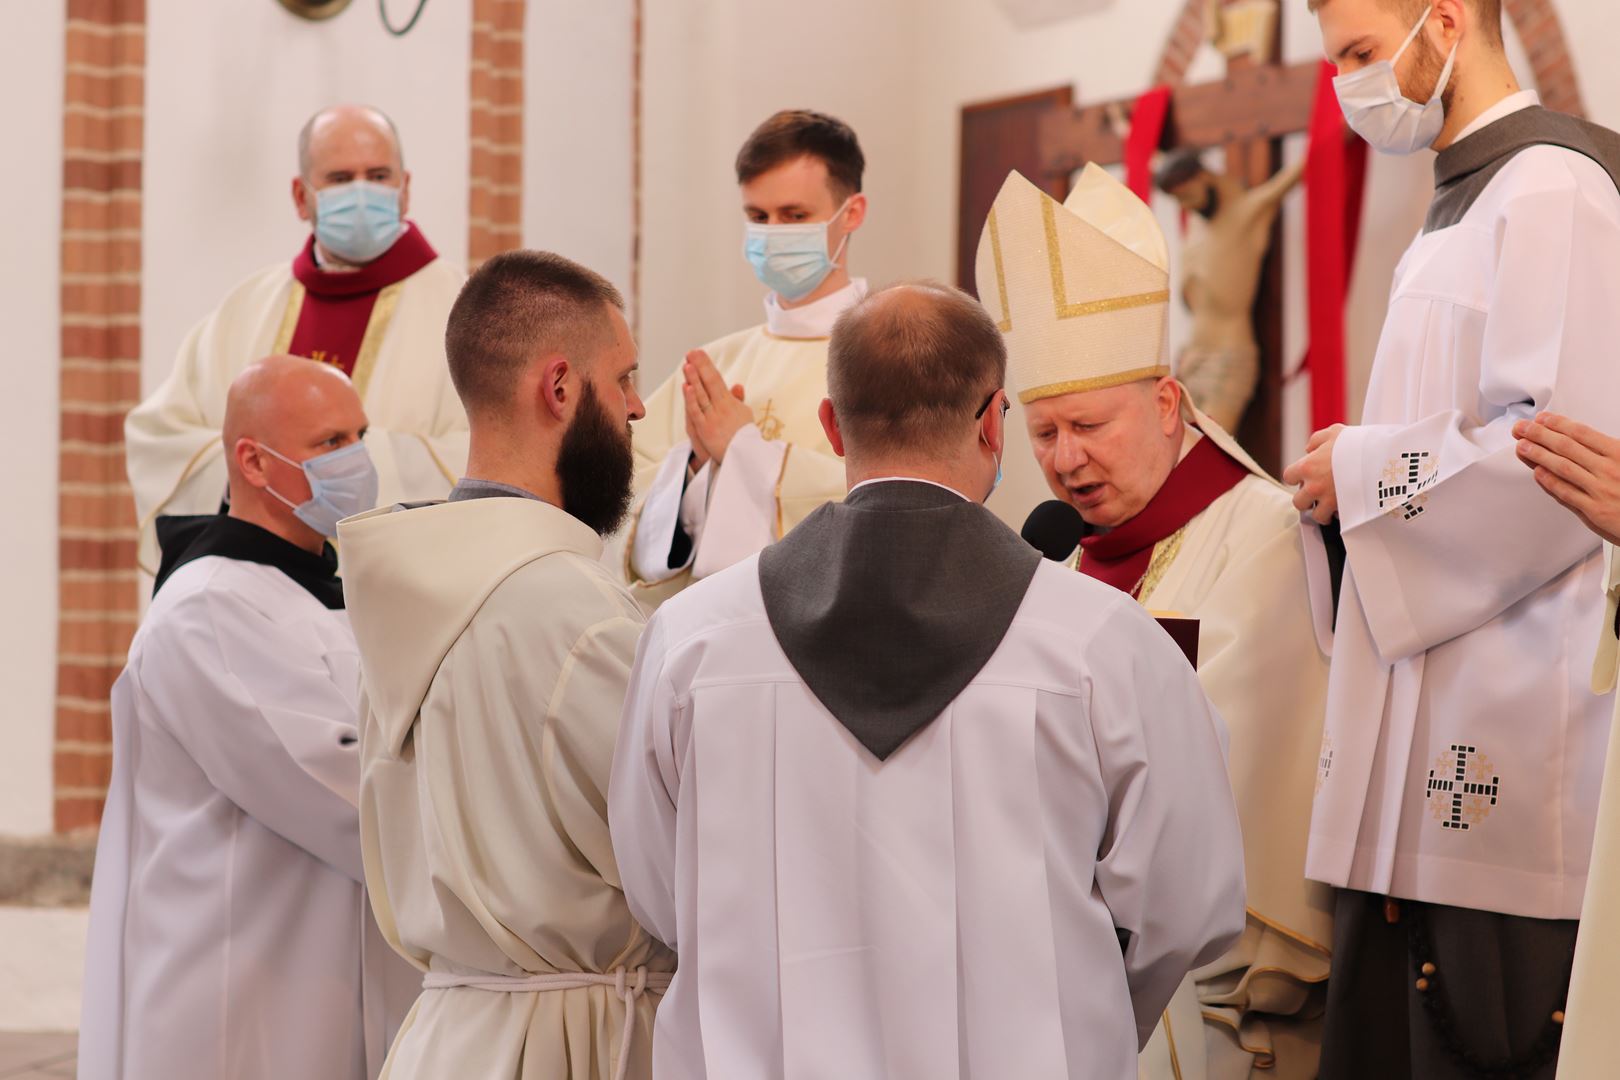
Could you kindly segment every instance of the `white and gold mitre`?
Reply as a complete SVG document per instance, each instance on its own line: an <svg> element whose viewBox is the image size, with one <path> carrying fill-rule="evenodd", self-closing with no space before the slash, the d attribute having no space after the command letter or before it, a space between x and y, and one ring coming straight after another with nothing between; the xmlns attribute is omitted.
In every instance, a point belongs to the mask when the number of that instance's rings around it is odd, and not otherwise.
<svg viewBox="0 0 1620 1080"><path fill-rule="evenodd" d="M991 209L977 249L976 278L980 300L1001 328L1007 345L1010 377L1023 404L1047 397L1099 389L1171 374L1168 335L1170 293L1168 246L1150 208L1096 164L1087 166L1065 203L1059 204L1015 171L1008 176Z"/></svg>

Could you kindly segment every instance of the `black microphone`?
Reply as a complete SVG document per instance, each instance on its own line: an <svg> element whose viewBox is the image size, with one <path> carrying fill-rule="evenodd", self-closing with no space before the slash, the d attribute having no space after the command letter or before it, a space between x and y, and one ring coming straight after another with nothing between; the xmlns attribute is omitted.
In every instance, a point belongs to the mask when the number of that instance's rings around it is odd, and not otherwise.
<svg viewBox="0 0 1620 1080"><path fill-rule="evenodd" d="M1021 530L1021 537L1047 559L1062 562L1074 552L1087 528L1079 512L1068 502L1051 500L1038 505L1028 517Z"/></svg>

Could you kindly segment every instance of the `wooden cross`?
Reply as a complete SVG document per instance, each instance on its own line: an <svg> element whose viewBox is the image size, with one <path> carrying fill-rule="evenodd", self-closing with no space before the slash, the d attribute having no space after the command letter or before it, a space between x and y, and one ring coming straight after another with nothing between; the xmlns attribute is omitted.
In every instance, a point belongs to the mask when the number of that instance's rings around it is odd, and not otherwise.
<svg viewBox="0 0 1620 1080"><path fill-rule="evenodd" d="M1227 77L1217 82L1175 88L1160 150L1225 148L1227 173L1251 188L1266 181L1282 167L1282 138L1308 130L1320 69L1318 60L1285 67L1280 62L1280 7L1277 32L1270 35L1270 56L1230 58ZM1284 382L1282 228L1280 214L1262 275L1254 312L1256 340L1260 347L1261 373L1258 388L1236 435L1261 465L1276 476L1282 468L1282 398ZM1040 117L1038 139L1042 176L1030 178L1044 187L1065 187L1073 173L1088 163L1118 165L1125 155L1122 134L1114 130L1114 118L1129 115L1133 102L1124 100L1047 111Z"/></svg>

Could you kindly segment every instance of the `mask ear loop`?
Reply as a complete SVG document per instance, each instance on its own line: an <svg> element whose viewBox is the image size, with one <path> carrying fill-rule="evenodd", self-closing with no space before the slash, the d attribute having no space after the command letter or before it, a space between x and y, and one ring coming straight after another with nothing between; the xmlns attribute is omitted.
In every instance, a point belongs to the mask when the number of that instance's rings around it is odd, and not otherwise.
<svg viewBox="0 0 1620 1080"><path fill-rule="evenodd" d="M980 439L991 452L996 465L996 476L986 500L998 490L1003 480L1003 467L1004 447L1002 453L997 453L990 445L981 427L980 434ZM1011 408L1010 399L1006 396L1003 388L1002 406L1000 412L1003 423ZM991 402L986 402L987 409ZM1005 435L1003 431L1003 440L1005 443ZM993 393L991 401L996 397Z"/></svg>
<svg viewBox="0 0 1620 1080"><path fill-rule="evenodd" d="M1401 47L1390 61L1393 68L1412 44L1425 25L1433 11L1432 3L1425 10L1423 14L1412 29L1403 43Z"/></svg>
<svg viewBox="0 0 1620 1080"><path fill-rule="evenodd" d="M311 498L314 499L314 478L310 477L307 470L302 464L289 458L265 444L255 440L255 445L261 450L289 465L299 469L303 472L311 485ZM277 491L267 483L265 489L270 494L289 508L296 512L300 504L295 503Z"/></svg>
<svg viewBox="0 0 1620 1080"><path fill-rule="evenodd" d="M1455 42L1441 73L1434 92L1430 99L1431 103L1442 98L1454 69L1454 63L1460 44L1460 39Z"/></svg>
<svg viewBox="0 0 1620 1080"><path fill-rule="evenodd" d="M836 267L841 267L840 260L846 248L850 234L847 230L841 238L839 246L830 257L830 262ZM828 220L827 224L829 225L843 215L854 197L850 195Z"/></svg>

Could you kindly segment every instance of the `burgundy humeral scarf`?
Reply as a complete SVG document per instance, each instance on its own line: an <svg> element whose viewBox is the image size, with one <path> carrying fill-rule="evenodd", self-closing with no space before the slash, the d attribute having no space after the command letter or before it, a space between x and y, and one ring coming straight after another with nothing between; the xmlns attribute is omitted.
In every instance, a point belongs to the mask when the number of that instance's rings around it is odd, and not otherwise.
<svg viewBox="0 0 1620 1080"><path fill-rule="evenodd" d="M1150 566L1155 545L1172 535L1250 474L1248 470L1206 436L1180 461L1148 505L1130 521L1106 533L1083 538L1079 571L1138 598L1136 592Z"/></svg>
<svg viewBox="0 0 1620 1080"><path fill-rule="evenodd" d="M337 366L351 377L380 291L407 278L436 259L437 254L413 222L384 254L357 270L337 272L321 270L315 260L313 234L293 262L292 275L305 288L305 295L287 352Z"/></svg>

